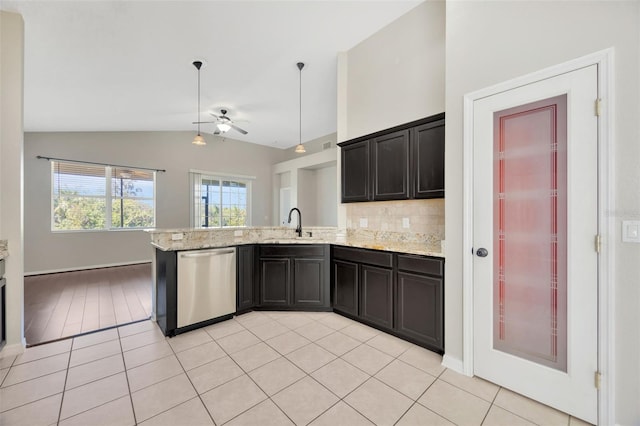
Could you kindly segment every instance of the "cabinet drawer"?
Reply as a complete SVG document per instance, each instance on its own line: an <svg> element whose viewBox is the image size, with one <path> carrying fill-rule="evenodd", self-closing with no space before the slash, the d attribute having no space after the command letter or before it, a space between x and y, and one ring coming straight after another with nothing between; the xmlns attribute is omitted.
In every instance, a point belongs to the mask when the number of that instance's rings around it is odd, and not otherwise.
<svg viewBox="0 0 640 426"><path fill-rule="evenodd" d="M281 244L275 245L260 245L260 256L282 256L287 257L291 256L296 257L321 257L325 255L326 245L315 245L293 244L289 245Z"/></svg>
<svg viewBox="0 0 640 426"><path fill-rule="evenodd" d="M393 266L393 254L388 252L353 248L334 246L333 257L339 259L361 263L363 263L390 268Z"/></svg>
<svg viewBox="0 0 640 426"><path fill-rule="evenodd" d="M438 276L443 276L443 261L440 259L425 257L414 255L398 255L398 269L401 270L423 274L426 274Z"/></svg>

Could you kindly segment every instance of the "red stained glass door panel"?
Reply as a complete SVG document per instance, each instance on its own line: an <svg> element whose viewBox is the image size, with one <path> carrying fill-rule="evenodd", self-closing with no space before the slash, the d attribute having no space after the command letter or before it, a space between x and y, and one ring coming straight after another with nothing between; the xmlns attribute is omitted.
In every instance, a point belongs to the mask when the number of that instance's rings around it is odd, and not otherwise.
<svg viewBox="0 0 640 426"><path fill-rule="evenodd" d="M566 185L567 174L566 143L566 95L548 99L494 113L494 222L493 226L494 242L494 348L565 372L567 364L566 305L567 206Z"/></svg>

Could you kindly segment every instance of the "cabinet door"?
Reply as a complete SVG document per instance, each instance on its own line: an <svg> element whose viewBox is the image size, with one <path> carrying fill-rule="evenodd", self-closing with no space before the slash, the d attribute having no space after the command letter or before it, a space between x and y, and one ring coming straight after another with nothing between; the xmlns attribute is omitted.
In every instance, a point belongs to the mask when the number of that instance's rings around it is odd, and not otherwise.
<svg viewBox="0 0 640 426"><path fill-rule="evenodd" d="M356 316L358 315L358 290L359 268L357 263L335 260L333 263L333 283L334 287L333 292L334 302L333 307L337 310Z"/></svg>
<svg viewBox="0 0 640 426"><path fill-rule="evenodd" d="M444 198L444 161L445 129L444 120L440 120L435 122L422 125L412 129L412 147L413 169L412 175L413 185L413 198Z"/></svg>
<svg viewBox="0 0 640 426"><path fill-rule="evenodd" d="M290 258L260 258L260 276L261 290L260 301L262 306L285 306L289 305L290 300L289 296L290 292Z"/></svg>
<svg viewBox="0 0 640 426"><path fill-rule="evenodd" d="M362 275L360 285L360 317L363 319L387 328L392 328L393 310L393 270L365 265L361 265L361 271Z"/></svg>
<svg viewBox="0 0 640 426"><path fill-rule="evenodd" d="M156 320L159 326L165 335L174 335L177 327L177 252L173 251L163 251L156 248Z"/></svg>
<svg viewBox="0 0 640 426"><path fill-rule="evenodd" d="M299 308L308 307L324 307L326 303L325 291L326 287L325 282L325 259L301 258L293 258L294 265L293 294L294 305Z"/></svg>
<svg viewBox="0 0 640 426"><path fill-rule="evenodd" d="M403 272L397 273L396 324L395 330L401 334L425 344L436 350L443 350L443 325L442 294L443 282L441 278L437 278Z"/></svg>
<svg viewBox="0 0 640 426"><path fill-rule="evenodd" d="M372 140L373 194L373 200L386 200L409 199L409 130L403 130L379 137Z"/></svg>
<svg viewBox="0 0 640 426"><path fill-rule="evenodd" d="M247 246L239 246L237 249L238 258L237 289L237 311L253 308L256 303L257 297L256 275L255 271L256 267L255 246L251 245Z"/></svg>
<svg viewBox="0 0 640 426"><path fill-rule="evenodd" d="M342 202L368 201L370 197L369 183L370 177L370 155L369 142L368 140L341 147Z"/></svg>

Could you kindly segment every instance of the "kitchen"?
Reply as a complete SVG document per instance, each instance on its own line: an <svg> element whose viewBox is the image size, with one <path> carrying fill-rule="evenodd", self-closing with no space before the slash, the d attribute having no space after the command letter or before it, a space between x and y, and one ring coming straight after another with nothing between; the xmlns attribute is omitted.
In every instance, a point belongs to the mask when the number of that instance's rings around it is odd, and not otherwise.
<svg viewBox="0 0 640 426"><path fill-rule="evenodd" d="M472 20L453 4L447 4L447 53L446 58L443 47L436 48L432 55L425 55L425 61L432 65L439 62L441 66L447 61L447 79L445 84L444 67L433 72L442 77L427 92L436 94L428 99L439 99L432 108L423 106L417 109L421 111L412 116L407 116L399 110L405 108L410 111L413 106L408 104L415 98L410 95L418 90L426 82L413 80L407 76L401 80L407 86L401 87L397 86L387 92L384 84L377 84L386 78L394 67L394 57L398 52L392 53L387 63L378 63L383 57L379 51L391 52L394 50L384 48L397 40L395 36L385 40L383 33L377 34L378 40L374 36L371 40L372 46L369 50L366 45L361 52L354 53L354 57L348 56L349 67L339 68L338 82L349 83L348 89L339 92L339 96L350 97L352 101L357 100L362 94L370 91L366 86L371 83L376 87L374 91L380 94L380 103L368 102L354 106L350 101L348 110L341 110L340 104L344 106L338 98L338 134L335 141L341 141L423 117L447 110L447 160L446 175L447 185L446 212L447 258L445 274L447 278L447 286L445 300L445 342L446 354L450 354L453 360L462 360L462 326L460 325L462 316L461 305L462 298L460 289L462 256L461 251L462 244L460 238L462 224L460 220L461 202L461 185L459 181L461 157L460 148L462 128L455 126L449 132L449 126L452 121L459 126L461 121L461 103L462 95L468 90L483 87L486 83L496 81L492 78L486 78L476 85L464 84L466 78L471 78L473 66L460 67L469 70L464 74L457 74L448 62L455 59L459 62L452 65L467 64L463 58L457 57L449 52L456 52L456 46L464 50L465 41L455 38L451 31L458 29L464 34L462 27L471 24ZM166 135L162 132L150 136L146 152L152 152L156 149L160 149L167 156L177 162L181 161L179 156L171 152L167 146L171 140L175 145L184 138L179 133ZM617 294L620 298L618 312L622 315L626 315L631 312L629 304L636 300L635 293L628 284L624 284L624 278L617 277ZM571 50L571 55L560 55L562 59L567 59L605 47L609 44L618 46L622 52L627 52L624 44L617 40L623 40L624 36L612 36L606 43L596 43L580 49ZM626 393L622 389L636 389L637 385L629 381L638 374L619 375L616 382L617 396L621 402L621 407L625 407L624 398ZM90 155L90 150L82 144L82 138L87 135L77 134L78 139L75 143L75 148L69 150L73 157L60 156L66 158L77 158L84 154ZM557 61L556 57L548 62L536 63L501 76L507 78L537 69ZM617 342L622 345L617 353L636 353L638 344L630 336L626 343ZM631 423L635 415L632 408L619 408L620 423ZM358 73L358 63L366 64L368 78L349 80L349 72ZM13 326L8 329L12 338L11 342L16 342L15 333L16 308L10 308L7 313L10 319L8 323ZM338 210L338 225L346 227L349 217L348 207L340 206ZM603 15L611 17L611 22L618 22L618 12L597 9L589 11L595 16ZM188 205L187 198L184 189L187 177L182 177L183 184L172 194L182 194L184 202L179 204L183 206ZM617 268L623 276L626 270L633 277L633 270L620 259ZM618 367L634 372L634 368L622 358L618 363ZM168 223L163 224L158 222L158 227L165 228L181 227L183 225ZM136 144L123 142L120 148L136 150ZM40 150L25 156L25 161L32 161L33 156L44 153ZM620 253L631 252L631 247L623 245L617 248ZM618 133L630 135L630 129L621 125ZM358 224L364 214L360 212L352 215ZM7 213L2 213L3 224L13 218ZM149 240L144 241L140 238L139 250L144 250ZM136 141L136 134L125 135L130 143ZM3 237L9 234L9 225L2 226ZM439 61L431 61L427 60L437 54L436 50L441 56ZM253 158L255 154L249 155L249 151L243 151L244 159ZM10 254L13 246L20 251L20 243L8 246ZM486 19L492 19L490 13L479 11ZM622 82L630 83L630 78L624 76L619 76ZM270 166L264 167L265 175L270 176L271 171ZM572 14L571 9L568 5L566 9L559 13ZM452 83L457 83L468 89L461 91ZM7 173L10 168L3 163L2 173ZM12 180L3 178L2 185L9 185ZM196 167L202 170L212 170L211 166L204 165L208 167ZM540 5L540 9L534 8L536 12L543 13L544 8ZM634 17L633 13L621 13L629 18ZM271 164L286 160L286 158L275 159ZM626 53L621 57L629 64L634 62L626 59ZM632 108L637 108L636 104L630 101L628 105ZM259 219L253 223L261 226L263 219ZM518 22L529 22L524 17L520 17ZM475 32L470 38L481 39ZM225 161L230 161L234 156L225 156ZM256 175L256 172L246 171L246 175ZM629 153L630 148L625 145L622 149ZM140 155L146 154L144 148L140 148ZM517 11L511 10L514 16L520 16ZM111 257L114 253L99 253ZM71 253L68 257L71 259L75 258L75 254ZM165 167L161 164L154 164L150 166ZM623 166L618 173L628 170ZM159 148L152 143L156 141L160 144ZM445 99L444 90L446 84L447 94ZM486 43L490 45L490 39L485 38ZM463 20L458 23L454 16ZM425 47L413 51L424 51ZM375 123L372 123L371 117L375 117ZM96 247L96 251L100 252L101 247ZM272 194L271 187L266 192ZM433 75L432 71L423 73ZM633 211L633 207L629 207L628 211ZM131 247L127 243L122 247ZM382 115L381 111L390 112ZM389 104L395 108L388 109ZM410 220L411 225L417 222ZM16 239L9 237L10 242ZM198 158L198 153L192 155ZM160 175L160 180L166 175ZM193 135L189 134L188 141ZM400 213L399 218L405 217ZM458 11L462 15L455 15ZM8 273L15 273L8 269ZM272 202L267 204L273 206ZM372 67L375 62L376 66Z"/></svg>

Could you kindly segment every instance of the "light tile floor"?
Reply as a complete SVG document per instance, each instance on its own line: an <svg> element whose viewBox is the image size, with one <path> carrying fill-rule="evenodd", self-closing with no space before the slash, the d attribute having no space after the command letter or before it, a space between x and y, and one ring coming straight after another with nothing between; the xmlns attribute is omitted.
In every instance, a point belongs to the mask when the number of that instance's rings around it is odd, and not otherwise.
<svg viewBox="0 0 640 426"><path fill-rule="evenodd" d="M252 312L227 321L171 338L165 338L154 322L147 321L31 348L21 355L0 358L0 425L10 425L223 425L452 425L579 425L581 421L478 378L469 378L442 367L439 355L333 313Z"/></svg>

